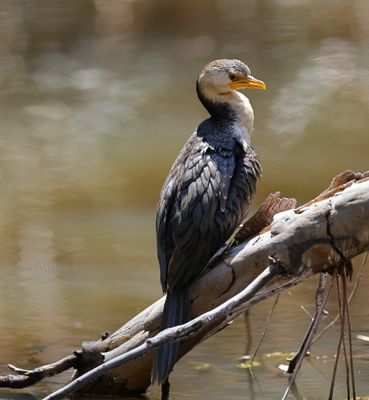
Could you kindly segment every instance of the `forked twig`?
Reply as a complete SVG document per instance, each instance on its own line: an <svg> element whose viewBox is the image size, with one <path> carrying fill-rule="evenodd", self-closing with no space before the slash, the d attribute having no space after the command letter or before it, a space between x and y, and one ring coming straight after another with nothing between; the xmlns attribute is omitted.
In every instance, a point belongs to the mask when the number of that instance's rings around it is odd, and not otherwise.
<svg viewBox="0 0 369 400"><path fill-rule="evenodd" d="M5 376L0 376L0 387L17 388L24 388L34 384L40 381L46 377L50 377L58 374L73 367L77 367L78 363L83 356L83 351L79 350L66 357L51 364L44 365L33 370L27 370L19 368L11 364L8 365L9 368L17 374L17 375L10 374Z"/></svg>
<svg viewBox="0 0 369 400"><path fill-rule="evenodd" d="M327 300L332 287L332 281L331 277L327 274L321 272L316 294L316 308L314 318L313 318L303 342L297 354L291 361L289 367L288 372L293 374L292 375L289 380L289 384L283 395L282 400L286 400L289 394L294 387L295 381L303 360L311 344L314 335L322 317Z"/></svg>
<svg viewBox="0 0 369 400"><path fill-rule="evenodd" d="M323 273L319 276L319 281L316 293L316 308L314 316L310 325L308 331L300 348L298 352L289 364L288 372L293 373L296 368L296 365L302 363L298 361L305 356L312 342L312 340L316 332L318 326L324 313L324 309L331 290L333 285L333 281L330 275Z"/></svg>
<svg viewBox="0 0 369 400"><path fill-rule="evenodd" d="M355 281L354 285L350 294L348 297L348 304L349 304L356 293L359 285L360 281L362 278L367 261L369 252L366 252L360 265ZM316 342L318 340L331 328L335 325L338 320L340 316L339 313L338 313L333 320L329 323L319 332L318 332L312 340L312 344Z"/></svg>
<svg viewBox="0 0 369 400"><path fill-rule="evenodd" d="M274 278L282 272L282 268L280 264L276 262L268 267L249 284L244 290L214 309L201 315L185 324L163 330L155 336L148 339L141 345L102 364L80 376L70 383L46 397L42 400L51 400L62 399L111 370L126 363L131 360L144 355L163 344L171 341L180 340L192 334L203 327L212 323L218 318L231 315L233 310L253 297L257 292Z"/></svg>

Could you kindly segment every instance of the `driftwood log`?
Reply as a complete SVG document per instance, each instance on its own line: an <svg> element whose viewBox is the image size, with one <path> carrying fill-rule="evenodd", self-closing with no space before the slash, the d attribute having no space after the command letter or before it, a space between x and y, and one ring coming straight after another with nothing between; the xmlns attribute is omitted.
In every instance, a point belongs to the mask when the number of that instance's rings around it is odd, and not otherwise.
<svg viewBox="0 0 369 400"><path fill-rule="evenodd" d="M313 274L331 269L336 266L346 265L347 261L369 249L369 173L357 174L348 171L335 178L328 189L315 199L303 206L274 214L279 211L295 205L293 201L276 196L269 198L262 213L239 231L232 246L218 256L201 277L191 288L191 319L196 317L225 303L241 292L271 265L277 266L278 275L261 283L262 287L243 303L237 303L212 319L202 318L206 323L194 325L190 333L182 334L174 333L169 338L182 337L179 358L200 342L218 331L252 305L286 288L301 282ZM149 387L153 352L147 351L120 363L89 380L88 384L81 379L86 372L115 360L140 346L154 343L153 336L158 332L164 298L161 298L113 333L95 342L84 343L80 350L58 362L29 371L10 366L17 375L0 376L0 386L17 388L31 385L44 378L73 367L76 371L74 378L78 384L71 391L78 389L80 393L92 395L118 395L143 392ZM258 234L254 236L256 228L271 223ZM168 341L168 336L162 331L161 336Z"/></svg>

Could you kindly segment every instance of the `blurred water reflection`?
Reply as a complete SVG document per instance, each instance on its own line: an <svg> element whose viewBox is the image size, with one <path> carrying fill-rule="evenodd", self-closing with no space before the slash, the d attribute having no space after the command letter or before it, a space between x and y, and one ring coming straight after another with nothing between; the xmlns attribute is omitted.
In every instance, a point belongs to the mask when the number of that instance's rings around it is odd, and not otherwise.
<svg viewBox="0 0 369 400"><path fill-rule="evenodd" d="M268 2L231 0L180 1L60 0L49 1L39 0L20 1L0 0L0 187L0 286L1 292L0 313L0 371L6 372L5 366L9 361L27 368L48 362L69 352L83 341L113 329L160 295L154 237L155 203L163 180L179 148L206 114L195 97L194 82L202 66L213 58L236 57L248 62L254 74L267 82L269 91L263 93L249 92L256 114L254 144L263 160L264 176L259 186L257 204L271 191L278 190L304 201L320 191L334 174L345 169L368 170L369 122L369 57L366 49L369 38L369 4L364 0L344 1L273 0ZM243 326L239 323L194 351L177 369L175 398L201 398L206 386L210 397L247 398L279 398L286 381L267 363L258 377L264 383L253 394L242 371L233 366L243 349ZM265 344L265 351L292 351L300 341L291 342L290 325L295 335L303 335L305 318L297 306L291 307L287 298L276 319L281 321L271 342ZM330 376L331 361L324 365L318 362L301 378L305 398L325 398L326 381L314 368L321 369ZM354 325L362 334L367 330L368 312L363 316L360 307L367 299L359 296L353 307ZM313 284L295 290L293 304L311 304ZM261 314L253 314L253 327L260 330L268 305L260 305ZM215 366L207 375L195 372L194 364L206 361ZM320 348L322 354L334 354L335 341L325 341ZM369 367L360 361L360 382L367 382ZM58 379L38 390L48 393ZM201 389L188 388L189 376ZM361 344L356 342L356 352L366 352ZM365 280L362 294L368 288Z"/></svg>

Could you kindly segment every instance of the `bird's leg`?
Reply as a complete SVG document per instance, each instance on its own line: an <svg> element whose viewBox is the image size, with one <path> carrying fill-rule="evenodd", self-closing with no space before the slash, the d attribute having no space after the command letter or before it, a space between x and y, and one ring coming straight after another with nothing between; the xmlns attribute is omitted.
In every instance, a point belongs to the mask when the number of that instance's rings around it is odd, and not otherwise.
<svg viewBox="0 0 369 400"><path fill-rule="evenodd" d="M170 388L169 378L168 378L162 383L161 388L161 400L169 400Z"/></svg>

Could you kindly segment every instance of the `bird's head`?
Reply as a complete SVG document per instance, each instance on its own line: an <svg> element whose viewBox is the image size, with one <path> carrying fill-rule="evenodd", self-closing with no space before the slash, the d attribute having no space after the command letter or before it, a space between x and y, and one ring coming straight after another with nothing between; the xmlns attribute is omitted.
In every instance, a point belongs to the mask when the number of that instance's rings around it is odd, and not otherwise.
<svg viewBox="0 0 369 400"><path fill-rule="evenodd" d="M219 96L230 94L231 92L239 89L252 88L265 90L266 86L264 82L253 77L248 66L239 60L222 59L213 61L206 65L202 71L197 81L198 87L204 96L210 100L215 99Z"/></svg>
<svg viewBox="0 0 369 400"><path fill-rule="evenodd" d="M266 86L264 82L253 77L248 66L239 60L222 59L213 61L205 66L198 79L196 86L199 99L214 120L223 121L230 120L237 123L240 127L246 127L249 136L253 129L254 114L250 103L247 97L237 91L239 89L252 88L265 90Z"/></svg>

